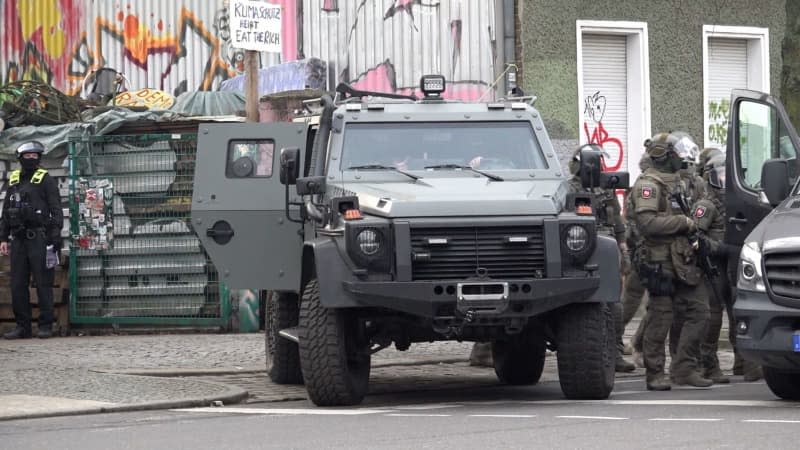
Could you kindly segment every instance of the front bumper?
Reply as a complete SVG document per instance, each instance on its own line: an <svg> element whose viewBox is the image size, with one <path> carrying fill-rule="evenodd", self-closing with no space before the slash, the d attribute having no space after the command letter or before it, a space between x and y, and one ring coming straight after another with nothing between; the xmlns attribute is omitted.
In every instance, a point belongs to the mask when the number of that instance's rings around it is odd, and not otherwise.
<svg viewBox="0 0 800 450"><path fill-rule="evenodd" d="M492 279L456 281L452 280L404 282L388 281L383 282L353 281L343 281L343 291L360 307L380 307L428 318L438 318L465 314L469 310L477 317L498 317L509 318L534 316L568 304L583 301L591 301L592 295L600 286L600 276L595 275L577 278L496 280Z"/></svg>
<svg viewBox="0 0 800 450"><path fill-rule="evenodd" d="M769 367L785 370L800 371L800 351L795 350L794 345L795 335L800 335L800 309L779 305L772 302L767 293L738 290L734 307L734 314L738 323L730 325L737 328L736 346L740 353L747 359ZM747 324L747 331L743 334L738 334L738 324L741 320Z"/></svg>

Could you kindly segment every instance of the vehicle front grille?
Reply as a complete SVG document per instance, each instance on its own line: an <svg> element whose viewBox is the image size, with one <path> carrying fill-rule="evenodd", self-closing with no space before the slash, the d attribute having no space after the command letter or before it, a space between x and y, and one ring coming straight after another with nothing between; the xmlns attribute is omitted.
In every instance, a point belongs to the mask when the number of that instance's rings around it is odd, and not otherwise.
<svg viewBox="0 0 800 450"><path fill-rule="evenodd" d="M438 227L411 228L412 262L412 276L414 280L455 279L475 278L480 272L488 277L497 279L501 278L512 279L539 277L544 276L546 260L543 227L538 225L526 226L491 226L438 228Z"/></svg>
<svg viewBox="0 0 800 450"><path fill-rule="evenodd" d="M766 274L766 279L771 290L775 294L784 297L794 299L800 299L800 252L795 252L791 253L773 253L765 255L764 261Z"/></svg>

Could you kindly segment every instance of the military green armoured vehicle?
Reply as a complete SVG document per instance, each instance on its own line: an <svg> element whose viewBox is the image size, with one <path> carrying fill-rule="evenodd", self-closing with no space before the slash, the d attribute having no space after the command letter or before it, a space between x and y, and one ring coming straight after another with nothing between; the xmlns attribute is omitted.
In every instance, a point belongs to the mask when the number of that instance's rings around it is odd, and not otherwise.
<svg viewBox="0 0 800 450"><path fill-rule="evenodd" d="M200 126L192 216L192 223L225 283L234 288L270 290L267 312L266 352L269 376L276 383L304 383L315 405L357 405L367 393L371 355L390 345L405 352L418 342L449 340L491 342L495 371L501 382L521 385L539 382L548 346L557 352L560 383L566 398L606 398L614 387L614 328L608 303L618 301L620 288L618 249L614 239L596 234L590 198L568 193L567 182L538 111L526 102L469 103L444 101L445 78L431 75L422 79L424 98L363 92L339 85L335 100L323 95L318 120L263 124L208 124ZM601 174L598 153L586 150L582 159L585 185L627 185L627 174Z"/></svg>

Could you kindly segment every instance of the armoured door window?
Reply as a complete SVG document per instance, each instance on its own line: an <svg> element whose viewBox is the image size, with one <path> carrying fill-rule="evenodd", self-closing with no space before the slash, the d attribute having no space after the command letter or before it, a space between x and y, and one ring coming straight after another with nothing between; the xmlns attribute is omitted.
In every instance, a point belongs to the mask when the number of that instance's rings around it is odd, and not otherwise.
<svg viewBox="0 0 800 450"><path fill-rule="evenodd" d="M231 141L228 146L226 169L226 176L229 178L241 178L270 177L272 173L274 150L274 142L270 140L264 140L258 141L249 140L245 141Z"/></svg>
<svg viewBox="0 0 800 450"><path fill-rule="evenodd" d="M769 159L785 159L789 164L790 183L795 184L798 174L797 163L797 153L790 139L788 130L774 108L766 104L749 101L742 101L739 105L739 128L738 132L739 140L739 177L744 187L753 190L760 190L762 186L761 169L765 161Z"/></svg>

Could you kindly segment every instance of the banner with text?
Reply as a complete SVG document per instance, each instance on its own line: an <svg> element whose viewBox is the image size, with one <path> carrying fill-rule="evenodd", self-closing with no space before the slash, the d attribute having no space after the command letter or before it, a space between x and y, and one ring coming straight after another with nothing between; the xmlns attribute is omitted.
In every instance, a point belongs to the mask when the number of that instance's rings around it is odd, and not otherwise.
<svg viewBox="0 0 800 450"><path fill-rule="evenodd" d="M230 22L232 46L236 48L265 52L280 53L282 49L281 42L281 6L265 2L246 0L230 0Z"/></svg>

